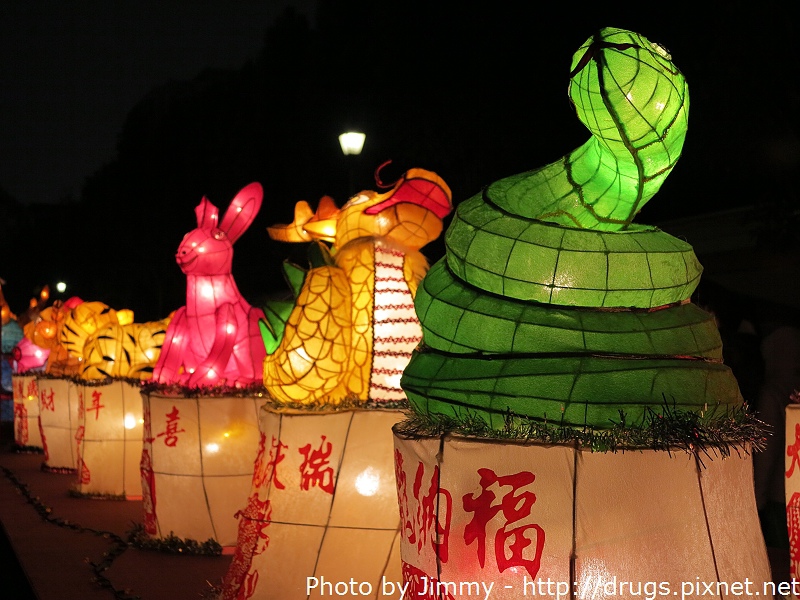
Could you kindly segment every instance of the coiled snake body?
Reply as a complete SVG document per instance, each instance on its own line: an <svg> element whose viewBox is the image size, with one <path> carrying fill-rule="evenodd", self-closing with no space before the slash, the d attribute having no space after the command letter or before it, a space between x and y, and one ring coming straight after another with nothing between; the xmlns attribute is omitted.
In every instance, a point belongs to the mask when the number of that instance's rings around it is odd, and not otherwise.
<svg viewBox="0 0 800 600"><path fill-rule="evenodd" d="M439 413L460 418L478 414L493 428L502 428L509 414L572 427L606 429L622 419L628 424L641 423L649 409L659 409L667 401L672 407L706 412L720 405L738 406L743 402L734 376L722 362L720 337L713 317L688 301L703 271L690 245L656 228L632 223L636 214L657 191L678 160L686 134L689 100L687 84L666 50L634 32L606 27L587 40L572 57L569 92L578 116L593 135L584 145L547 166L497 181L459 205L445 238L446 256L430 268L414 301L423 327L423 340L406 369L401 383L416 411L426 414Z"/></svg>

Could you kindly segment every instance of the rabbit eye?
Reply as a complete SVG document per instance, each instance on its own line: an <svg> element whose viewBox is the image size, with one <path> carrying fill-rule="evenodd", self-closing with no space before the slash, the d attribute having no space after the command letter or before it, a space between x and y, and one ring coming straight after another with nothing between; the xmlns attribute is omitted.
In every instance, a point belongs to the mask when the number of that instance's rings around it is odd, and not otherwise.
<svg viewBox="0 0 800 600"><path fill-rule="evenodd" d="M224 231L220 230L215 230L212 235L215 239L220 240L224 239L227 237Z"/></svg>

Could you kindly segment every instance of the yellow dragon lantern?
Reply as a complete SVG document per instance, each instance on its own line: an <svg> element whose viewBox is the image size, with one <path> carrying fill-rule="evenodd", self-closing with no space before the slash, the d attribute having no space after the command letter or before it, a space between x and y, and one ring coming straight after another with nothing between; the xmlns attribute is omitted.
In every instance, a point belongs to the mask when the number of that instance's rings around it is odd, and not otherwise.
<svg viewBox="0 0 800 600"><path fill-rule="evenodd" d="M270 238L290 242L311 242L311 267L307 272L287 263L286 274L297 296L289 311L267 306L261 330L268 354L264 362L264 385L272 397L282 404L335 405L345 401L372 401L382 403L404 401L406 397L399 384L402 371L422 336L412 300L429 264L419 250L442 234L444 218L452 211L452 195L448 185L435 173L421 169L410 169L387 192L361 191L338 210L330 197L324 197L315 213L305 201L297 202L293 223L268 227Z"/></svg>

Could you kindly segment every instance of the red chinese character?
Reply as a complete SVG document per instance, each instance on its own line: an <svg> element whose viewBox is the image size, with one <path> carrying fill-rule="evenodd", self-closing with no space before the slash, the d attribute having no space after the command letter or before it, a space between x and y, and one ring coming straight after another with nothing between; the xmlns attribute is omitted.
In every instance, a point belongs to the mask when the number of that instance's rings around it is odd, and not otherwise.
<svg viewBox="0 0 800 600"><path fill-rule="evenodd" d="M464 541L468 545L477 540L477 553L479 562L482 568L485 562L486 531L488 523L501 511L506 523L496 530L494 542L496 562L500 573L510 567L520 566L525 568L533 578L538 574L545 538L544 530L538 525L534 524L521 525L516 527L509 527L529 516L536 497L533 492L519 490L535 481L535 475L529 472L521 472L511 475L499 476L490 469L478 469L482 491L478 496L467 494L463 496L464 511L475 513L472 521L466 525L464 532ZM503 496L499 503L495 505L496 494L489 488L495 484L500 487L509 486L513 488ZM525 535L529 531L533 533L536 543L532 558L524 557L524 551L533 541Z"/></svg>
<svg viewBox="0 0 800 600"><path fill-rule="evenodd" d="M178 441L177 433L178 434L186 431L183 429L178 429L180 417L177 407L173 406L171 412L165 415L167 419L166 424L166 430L156 435L156 437L164 436L164 444L170 447L175 447Z"/></svg>
<svg viewBox="0 0 800 600"><path fill-rule="evenodd" d="M789 535L790 551L790 577L793 582L800 578L800 493L794 492L791 497L786 506L787 522Z"/></svg>
<svg viewBox="0 0 800 600"><path fill-rule="evenodd" d="M92 411L93 409L96 413L95 420L98 420L99 414L100 409L106 407L100 404L101 392L96 390L92 392L92 404L88 407L87 411Z"/></svg>
<svg viewBox="0 0 800 600"><path fill-rule="evenodd" d="M269 536L266 530L271 523L272 507L269 499L259 500L257 491L249 498L248 503L244 511L238 511L234 516L240 519L237 544L233 559L223 582L223 595L221 600L245 600L254 596L257 587L259 570L255 570L248 574L253 558L264 552L269 544Z"/></svg>
<svg viewBox="0 0 800 600"><path fill-rule="evenodd" d="M143 522L144 528L146 533L154 536L158 534L158 521L156 513L156 488L155 475L152 466L152 461L149 449L144 447L142 453L140 463L140 472L142 484L144 517Z"/></svg>
<svg viewBox="0 0 800 600"><path fill-rule="evenodd" d="M403 469L403 462L404 458L402 454L399 450L395 449L395 470L401 526L401 536L407 540L410 544L416 543L416 533L410 515L410 510L408 505L407 488L407 480L405 471Z"/></svg>
<svg viewBox="0 0 800 600"><path fill-rule="evenodd" d="M395 467L401 522L401 533L410 544L416 544L419 552L428 541L428 531L434 531L430 541L436 555L443 564L449 559L449 535L452 511L452 497L449 491L439 487L439 467L435 467L426 493L422 495L425 471L424 464L419 460L413 486L413 497L418 499L416 513L412 515L408 503L406 474L403 468L403 455L395 450Z"/></svg>
<svg viewBox="0 0 800 600"><path fill-rule="evenodd" d="M18 379L16 382L16 386L17 392L16 394L18 398L20 398L24 399L24 383L22 379Z"/></svg>
<svg viewBox="0 0 800 600"><path fill-rule="evenodd" d="M421 600L455 600L453 596L449 591L447 586L440 582L438 578L402 560L402 578L406 589L404 598L417 598Z"/></svg>
<svg viewBox="0 0 800 600"><path fill-rule="evenodd" d="M332 449L332 444L329 442L325 443L326 438L323 434L319 448L312 450L310 443L298 450L305 458L300 467L301 479L300 485L302 490L308 490L310 487L315 486L330 494L333 494L334 488L334 471L329 465L328 457L330 456Z"/></svg>
<svg viewBox="0 0 800 600"><path fill-rule="evenodd" d="M435 554L444 563L449 559L449 533L452 510L452 497L449 491L439 488L439 466L434 467L427 493L423 496L419 495L422 489L424 467L421 461L416 473L413 491L415 497L420 499L417 511L417 524L420 535L417 542L418 550L422 549L427 537L427 532L433 529L435 537L432 536L431 541ZM443 512L445 520L443 525L440 520Z"/></svg>
<svg viewBox="0 0 800 600"><path fill-rule="evenodd" d="M55 412L54 403L54 391L51 387L49 395L48 397L47 390L42 390L40 400L42 410L47 410Z"/></svg>
<svg viewBox="0 0 800 600"><path fill-rule="evenodd" d="M26 445L29 439L28 426L27 409L23 402L14 402L15 426L15 437L17 442L22 445Z"/></svg>
<svg viewBox="0 0 800 600"><path fill-rule="evenodd" d="M259 447L254 465L253 487L260 488L268 481L272 482L277 489L285 489L285 485L277 479L277 465L285 459L285 455L281 450L289 447L272 435L271 447L268 456L268 460L264 460L267 456L266 449L266 436L262 432L259 443Z"/></svg>
<svg viewBox="0 0 800 600"><path fill-rule="evenodd" d="M289 448L272 435L271 448L269 454L268 468L270 473L271 480L277 489L285 489L285 485L277 479L277 465L284 460L285 454L280 450Z"/></svg>
<svg viewBox="0 0 800 600"><path fill-rule="evenodd" d="M83 460L83 453L82 446L85 435L85 426L79 426L76 431L75 438L77 445L79 484L86 485L91 482L91 473L87 466Z"/></svg>
<svg viewBox="0 0 800 600"><path fill-rule="evenodd" d="M795 441L793 445L788 446L786 452L787 456L791 456L791 462L789 467L784 474L788 478L792 476L795 466L800 465L800 422L795 425Z"/></svg>
<svg viewBox="0 0 800 600"><path fill-rule="evenodd" d="M29 398L33 398L38 397L38 390L35 378L28 383L28 387L26 399Z"/></svg>

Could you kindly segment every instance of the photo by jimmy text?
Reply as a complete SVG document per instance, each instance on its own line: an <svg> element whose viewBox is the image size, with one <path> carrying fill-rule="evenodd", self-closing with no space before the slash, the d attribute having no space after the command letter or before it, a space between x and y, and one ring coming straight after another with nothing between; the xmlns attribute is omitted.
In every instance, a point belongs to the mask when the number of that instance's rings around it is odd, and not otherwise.
<svg viewBox="0 0 800 600"><path fill-rule="evenodd" d="M673 598L677 600L716 598L721 596L750 597L800 596L800 581L774 583L769 581L759 585L747 578L739 581L684 581L676 585L665 581L624 581L614 576L610 578L587 577L571 583L548 578L530 579L523 577L517 585L490 581L441 581L423 576L415 581L393 581L385 577L377 584L352 578L348 580L329 580L324 577L306 577L306 594L322 597L349 597L390 598L394 600L408 600L421 597L451 597L457 600L477 598L487 600L491 598L526 597L554 600L566 600L573 596L580 598L614 597L653 600L661 598Z"/></svg>

